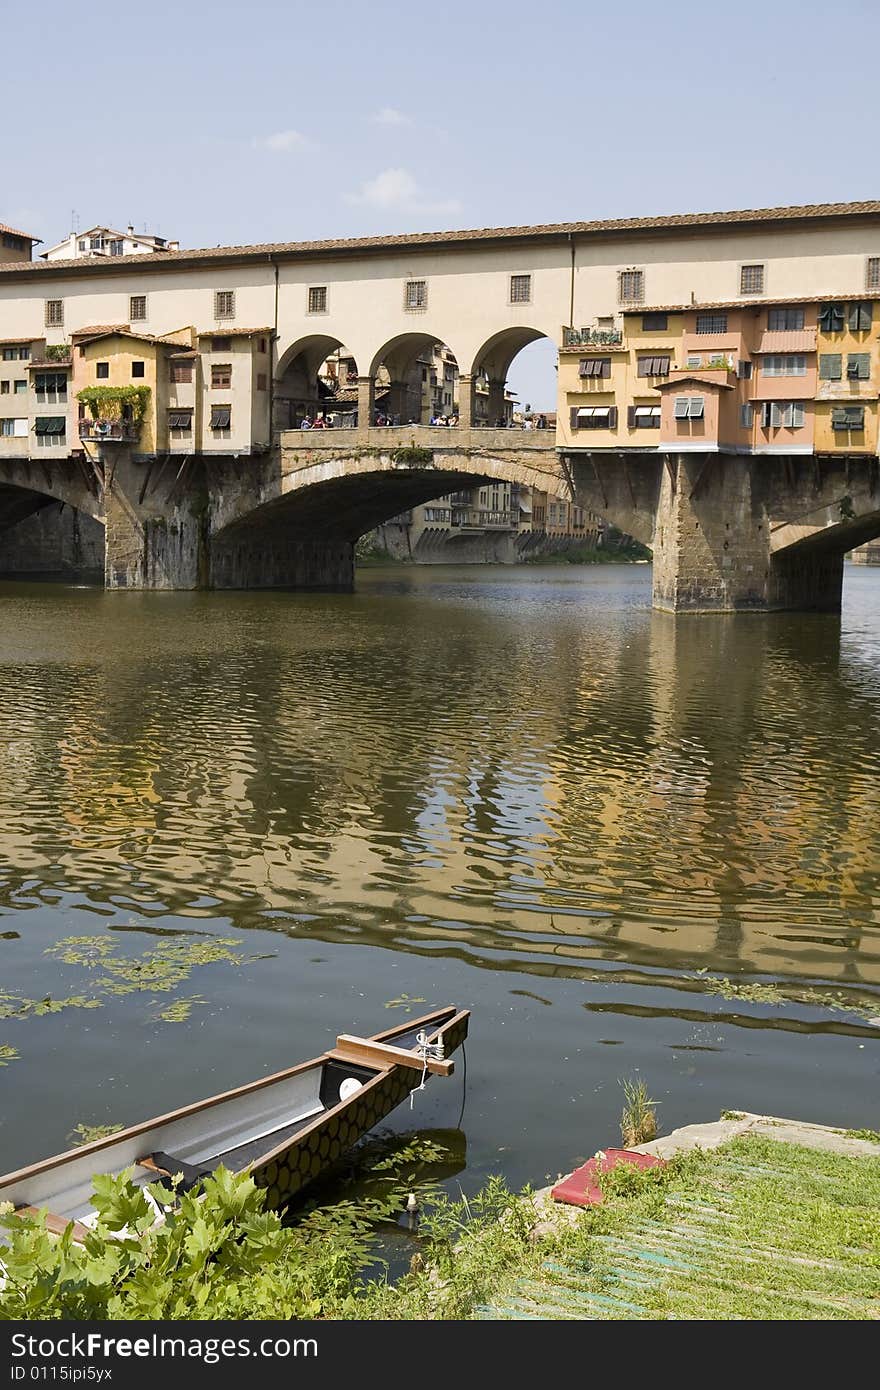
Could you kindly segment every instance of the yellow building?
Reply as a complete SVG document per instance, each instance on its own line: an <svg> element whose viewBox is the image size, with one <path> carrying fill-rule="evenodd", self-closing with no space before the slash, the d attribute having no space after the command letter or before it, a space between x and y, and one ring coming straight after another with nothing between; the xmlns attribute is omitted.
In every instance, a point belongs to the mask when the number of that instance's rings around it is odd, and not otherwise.
<svg viewBox="0 0 880 1390"><path fill-rule="evenodd" d="M622 327L613 327L602 321L590 328L565 331L559 357L559 391L562 408L557 424L557 441L561 447L579 449L655 449L658 443L660 423L660 398L654 388L683 363L681 350L685 316L663 312L647 311L625 316Z"/></svg>
<svg viewBox="0 0 880 1390"><path fill-rule="evenodd" d="M817 339L818 371L815 411L815 452L820 453L876 453L878 446L878 384L880 380L880 341L878 335L880 308L875 299L821 302L819 306Z"/></svg>

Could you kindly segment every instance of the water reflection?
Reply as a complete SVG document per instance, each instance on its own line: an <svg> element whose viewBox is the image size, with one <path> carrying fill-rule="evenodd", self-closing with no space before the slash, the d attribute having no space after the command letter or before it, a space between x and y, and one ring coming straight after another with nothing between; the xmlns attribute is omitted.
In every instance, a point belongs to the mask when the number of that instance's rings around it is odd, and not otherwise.
<svg viewBox="0 0 880 1390"><path fill-rule="evenodd" d="M880 620L874 618L880 575L849 576L845 623L822 617L675 619L650 612L646 570L601 571L399 571L362 576L358 595L128 595L3 585L0 648L0 914L3 927L32 940L26 968L41 987L41 946L66 932L263 929L285 939L357 946L348 971L374 999L390 996L367 947L451 965L469 1003L482 989L464 970L524 976L519 994L548 1018L547 980L615 985L613 1011L652 1010L686 1021L701 1016L699 971L758 974L840 990L855 1000L879 985L877 915ZM0 951L14 970L18 941L1 940ZM249 984L255 1006L268 986L256 973ZM328 1027L350 1022L327 1009Z"/></svg>

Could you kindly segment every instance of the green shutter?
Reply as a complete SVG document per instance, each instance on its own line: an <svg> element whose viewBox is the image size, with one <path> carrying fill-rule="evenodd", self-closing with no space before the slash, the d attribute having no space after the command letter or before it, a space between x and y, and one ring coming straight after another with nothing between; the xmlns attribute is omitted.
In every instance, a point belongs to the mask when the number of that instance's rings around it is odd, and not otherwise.
<svg viewBox="0 0 880 1390"><path fill-rule="evenodd" d="M848 326L851 331L869 331L872 325L872 305L870 301L859 301L848 305Z"/></svg>
<svg viewBox="0 0 880 1390"><path fill-rule="evenodd" d="M870 354L857 354L849 353L847 361L847 378L851 380L868 380L870 376Z"/></svg>
<svg viewBox="0 0 880 1390"><path fill-rule="evenodd" d="M819 354L819 378L825 380L840 380L842 372L842 354Z"/></svg>

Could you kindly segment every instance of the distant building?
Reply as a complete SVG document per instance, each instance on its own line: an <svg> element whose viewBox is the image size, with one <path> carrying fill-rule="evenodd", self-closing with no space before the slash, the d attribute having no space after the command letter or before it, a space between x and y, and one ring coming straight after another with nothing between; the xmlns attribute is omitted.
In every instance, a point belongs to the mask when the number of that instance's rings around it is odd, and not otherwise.
<svg viewBox="0 0 880 1390"><path fill-rule="evenodd" d="M34 245L39 243L39 239L10 227L0 222L0 263L14 263L31 260Z"/></svg>
<svg viewBox="0 0 880 1390"><path fill-rule="evenodd" d="M133 226L129 225L124 232L104 226L95 226L83 232L73 232L61 242L41 253L41 258L50 261L137 255L176 251L180 249L178 241L169 241L164 238L146 233L136 233Z"/></svg>

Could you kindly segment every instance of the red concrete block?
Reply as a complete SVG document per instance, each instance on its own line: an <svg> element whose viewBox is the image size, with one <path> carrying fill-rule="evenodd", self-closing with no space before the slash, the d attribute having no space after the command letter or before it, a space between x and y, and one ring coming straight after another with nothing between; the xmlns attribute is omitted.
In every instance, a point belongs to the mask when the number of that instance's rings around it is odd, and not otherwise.
<svg viewBox="0 0 880 1390"><path fill-rule="evenodd" d="M581 1206L600 1205L603 1198L597 1174L611 1171L620 1164L627 1164L642 1169L665 1166L665 1161L653 1155L621 1149L610 1148L604 1151L602 1156L594 1157L552 1188L551 1196L554 1200L570 1205Z"/></svg>

